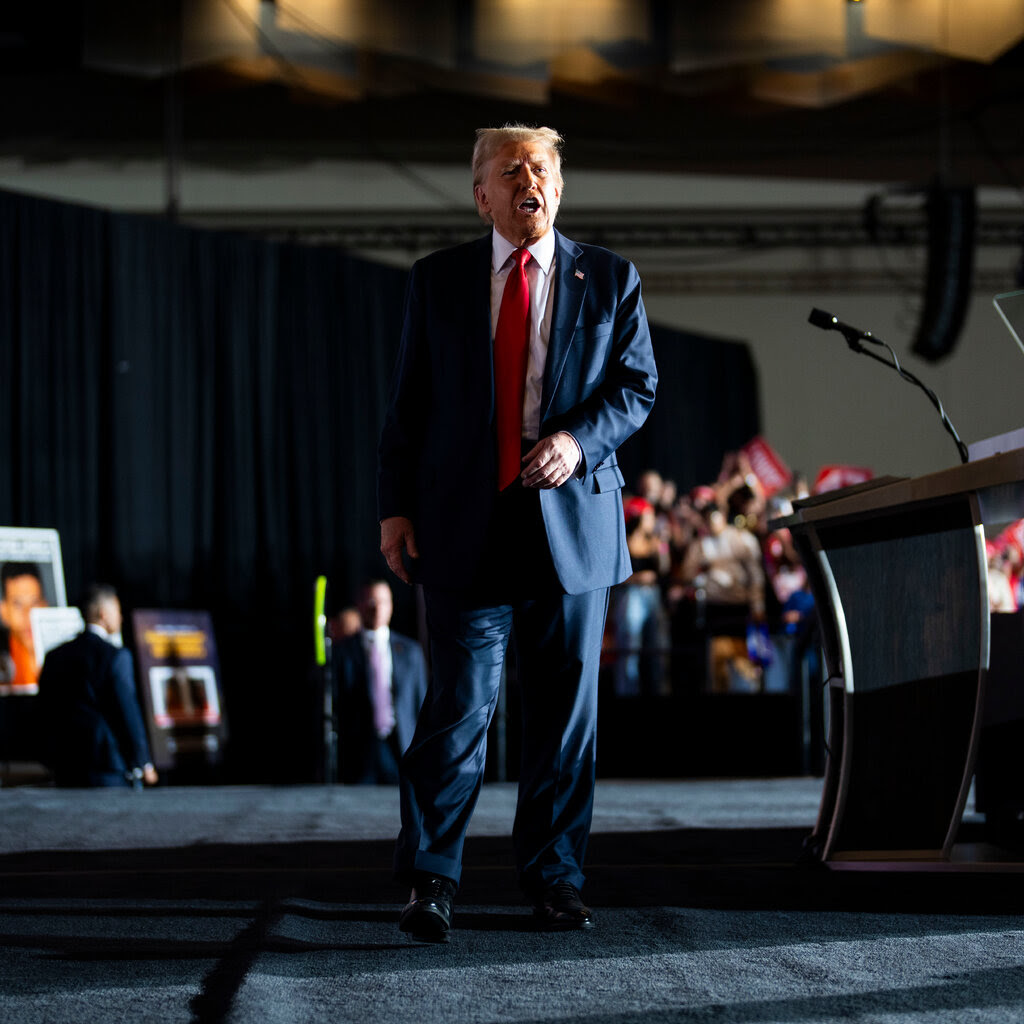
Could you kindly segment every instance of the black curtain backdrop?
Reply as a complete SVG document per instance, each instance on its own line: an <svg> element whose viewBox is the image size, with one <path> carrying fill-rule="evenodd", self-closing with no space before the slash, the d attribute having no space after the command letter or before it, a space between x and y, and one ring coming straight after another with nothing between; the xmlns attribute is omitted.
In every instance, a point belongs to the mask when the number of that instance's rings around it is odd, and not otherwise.
<svg viewBox="0 0 1024 1024"><path fill-rule="evenodd" d="M219 646L230 730L229 777L242 781L296 781L314 777L320 742L312 658L312 599L316 575L328 576L333 607L348 603L359 580L386 572L376 544L375 452L400 331L405 271L366 263L335 249L278 244L0 192L0 458L7 470L0 478L0 525L55 527L60 533L70 601L93 579L115 583L127 607L210 609ZM654 334L662 384L652 420L621 452L628 480L650 465L688 486L715 478L723 453L757 434L756 379L746 346L659 329ZM399 584L396 626L412 629L413 595Z"/></svg>
<svg viewBox="0 0 1024 1024"><path fill-rule="evenodd" d="M619 460L629 489L633 489L637 477L644 469L654 469L676 482L681 493L717 479L725 453L739 448L760 433L760 420L757 375L747 344L741 342L719 339L651 324L652 340L660 379L655 405L644 427L619 449Z"/></svg>

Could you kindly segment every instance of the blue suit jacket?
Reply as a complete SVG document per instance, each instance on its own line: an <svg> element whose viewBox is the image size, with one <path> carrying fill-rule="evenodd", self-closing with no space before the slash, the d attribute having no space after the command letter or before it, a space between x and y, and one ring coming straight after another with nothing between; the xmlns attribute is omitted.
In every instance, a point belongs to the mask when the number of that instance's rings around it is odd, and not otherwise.
<svg viewBox="0 0 1024 1024"><path fill-rule="evenodd" d="M490 306L491 236L428 256L413 265L407 292L403 336L379 451L378 518L401 515L413 521L420 557L414 568L419 581L431 586L460 587L472 583L487 536L497 482ZM616 448L642 425L653 405L657 376L638 274L631 263L603 248L575 243L556 231L555 295L541 409L541 437L563 430L571 431L583 450L582 472L562 486L538 492L552 559L561 585L569 595L610 586L630 576L620 492L623 480L616 461Z"/></svg>
<svg viewBox="0 0 1024 1024"><path fill-rule="evenodd" d="M49 766L53 769L58 785L83 786L126 785L125 771L149 763L150 755L146 729L136 692L132 656L128 650L117 647L88 630L52 650L46 656L39 678L39 699L45 724Z"/></svg>
<svg viewBox="0 0 1024 1024"><path fill-rule="evenodd" d="M375 740L370 672L361 633L346 638L333 647L338 699L338 731L342 782L373 781L375 761L373 747ZM419 643L392 630L389 635L392 661L392 698L395 714L395 730L400 750L404 753L411 743L417 720L427 690L427 671L423 651Z"/></svg>

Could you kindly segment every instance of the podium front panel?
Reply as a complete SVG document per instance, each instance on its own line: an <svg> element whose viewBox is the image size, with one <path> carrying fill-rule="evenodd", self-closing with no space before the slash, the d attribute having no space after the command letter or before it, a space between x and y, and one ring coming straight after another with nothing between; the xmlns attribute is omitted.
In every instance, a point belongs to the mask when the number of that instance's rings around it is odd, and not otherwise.
<svg viewBox="0 0 1024 1024"><path fill-rule="evenodd" d="M818 538L839 594L852 661L843 671L846 688L851 692L864 693L917 680L976 671L987 662L987 577L984 560L984 542L971 500L962 497L958 501L909 509L855 523L818 529Z"/></svg>
<svg viewBox="0 0 1024 1024"><path fill-rule="evenodd" d="M832 519L794 527L819 606L830 678L831 710L830 753L816 838L823 859L948 857L966 797L977 737L980 694L988 659L989 631L986 560L978 504L971 493Z"/></svg>

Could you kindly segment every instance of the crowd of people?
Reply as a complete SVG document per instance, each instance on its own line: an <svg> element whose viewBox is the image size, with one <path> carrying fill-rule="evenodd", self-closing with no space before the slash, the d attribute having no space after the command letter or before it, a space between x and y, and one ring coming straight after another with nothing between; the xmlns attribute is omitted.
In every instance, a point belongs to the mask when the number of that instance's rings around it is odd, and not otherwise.
<svg viewBox="0 0 1024 1024"><path fill-rule="evenodd" d="M1024 518L1010 524L995 537L986 541L989 602L991 612L1004 613L1016 612L1024 606Z"/></svg>
<svg viewBox="0 0 1024 1024"><path fill-rule="evenodd" d="M632 492L623 493L623 508L633 575L612 591L605 640L605 660L616 696L663 695L681 690L756 691L764 689L774 659L774 678L792 682L789 665L777 665L780 658L814 656L807 643L779 644L779 637L805 638L814 628L814 602L805 572L788 530L770 530L769 521L791 513L793 500L812 493L807 481L796 475L787 488L768 495L743 452L727 453L717 479L680 495L674 482L653 469L641 473ZM1024 607L1024 521L1018 519L986 542L990 611L1015 612ZM832 489L851 480L822 478L814 491Z"/></svg>
<svg viewBox="0 0 1024 1024"><path fill-rule="evenodd" d="M624 494L623 507L633 575L612 591L604 651L616 696L661 695L680 690L758 691L764 687L766 669L774 659L772 636L799 633L813 623L813 605L806 574L787 530L770 531L768 522L791 511L791 499L808 494L806 482L796 476L789 489L768 495L743 452L727 454L717 479L680 495L674 482L652 469L640 474L633 492Z"/></svg>

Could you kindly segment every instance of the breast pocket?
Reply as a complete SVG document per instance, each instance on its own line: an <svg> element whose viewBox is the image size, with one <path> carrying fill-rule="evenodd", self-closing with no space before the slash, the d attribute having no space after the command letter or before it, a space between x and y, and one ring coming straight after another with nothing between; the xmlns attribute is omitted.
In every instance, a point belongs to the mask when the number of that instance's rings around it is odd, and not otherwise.
<svg viewBox="0 0 1024 1024"><path fill-rule="evenodd" d="M610 355L614 324L610 321L577 328L574 333L572 351L574 358L578 359L579 373L578 378L582 384L585 396L589 394L604 378Z"/></svg>

